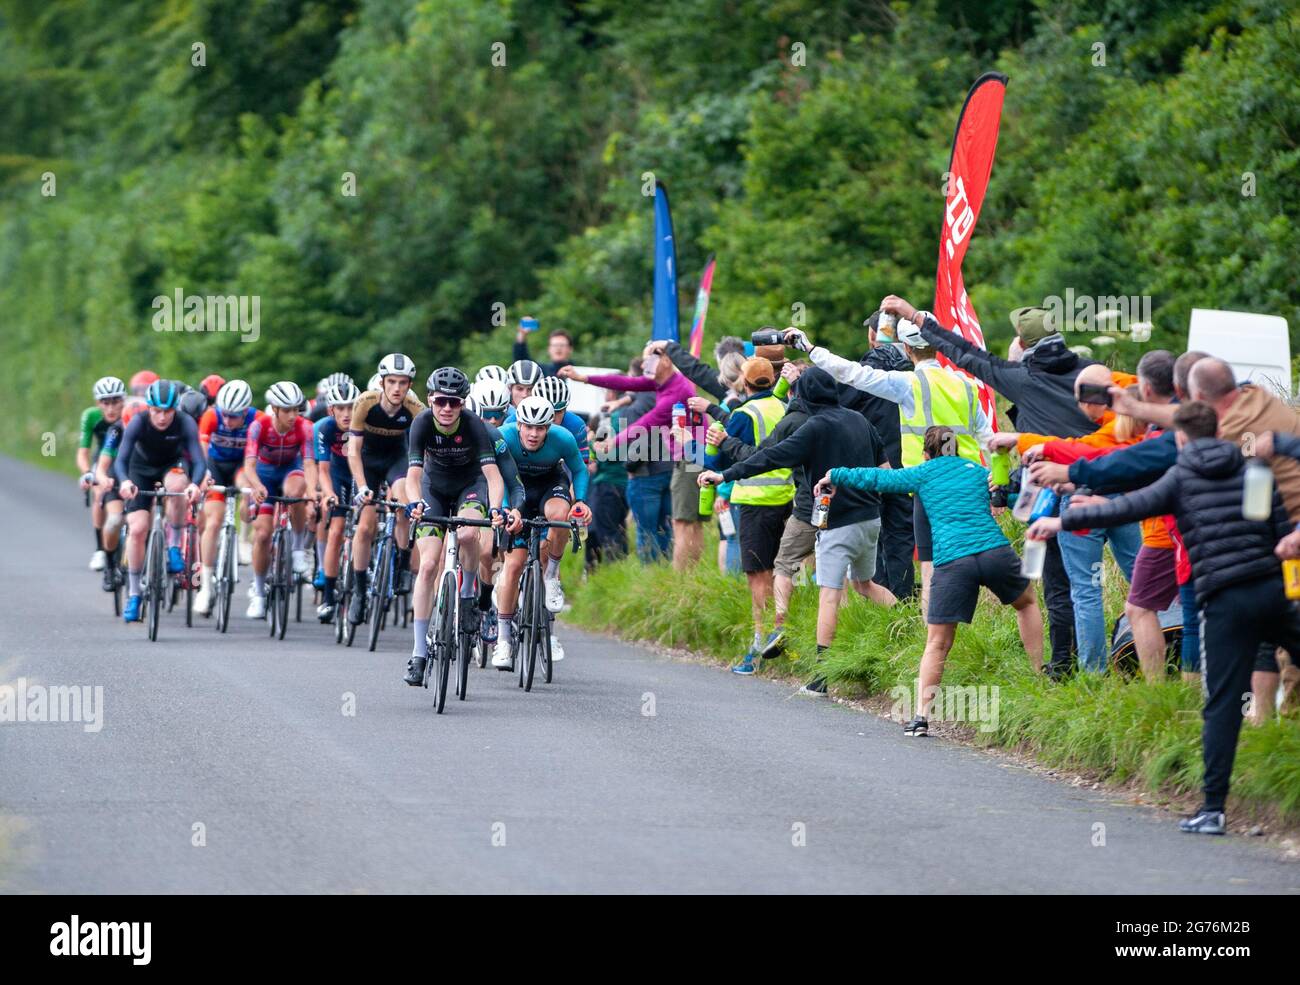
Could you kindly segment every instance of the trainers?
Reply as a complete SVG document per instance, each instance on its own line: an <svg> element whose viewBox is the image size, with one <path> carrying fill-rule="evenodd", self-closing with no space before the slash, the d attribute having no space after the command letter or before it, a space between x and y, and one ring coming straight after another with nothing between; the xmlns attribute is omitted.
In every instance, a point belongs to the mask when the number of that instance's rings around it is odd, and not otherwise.
<svg viewBox="0 0 1300 985"><path fill-rule="evenodd" d="M184 559L181 550L178 546L173 546L168 548L168 561L167 566L169 573L176 574L184 571Z"/></svg>
<svg viewBox="0 0 1300 985"><path fill-rule="evenodd" d="M550 638L551 648L551 655L552 663L558 662L564 659L564 650L562 645L558 639L552 634Z"/></svg>
<svg viewBox="0 0 1300 985"><path fill-rule="evenodd" d="M784 653L784 634L783 629L778 628L773 630L767 637L759 653L763 659L774 659L780 656Z"/></svg>
<svg viewBox="0 0 1300 985"><path fill-rule="evenodd" d="M311 574L312 567L311 562L305 550L296 550L292 552L292 566L295 573L300 576L305 576Z"/></svg>
<svg viewBox="0 0 1300 985"><path fill-rule="evenodd" d="M802 695L817 696L826 696L828 692L826 680L823 676L818 675L803 686L797 693Z"/></svg>
<svg viewBox="0 0 1300 985"><path fill-rule="evenodd" d="M92 555L89 565L90 570L95 571L101 571L105 569L107 561L106 556L106 552L102 550L97 550Z"/></svg>
<svg viewBox="0 0 1300 985"><path fill-rule="evenodd" d="M498 638L496 643L492 659L492 666L499 670L506 671L513 670L513 661L511 658L511 646L508 640Z"/></svg>
<svg viewBox="0 0 1300 985"><path fill-rule="evenodd" d="M483 615L480 629L482 641L491 645L497 641L498 633L498 619L496 607L494 605L488 612Z"/></svg>
<svg viewBox="0 0 1300 985"><path fill-rule="evenodd" d="M552 613L558 613L563 610L565 603L565 595L558 575L553 578L544 578L544 583L547 609Z"/></svg>
<svg viewBox="0 0 1300 985"><path fill-rule="evenodd" d="M907 737L923 737L928 735L928 722L926 718L918 716L907 723L904 727L904 735Z"/></svg>
<svg viewBox="0 0 1300 985"><path fill-rule="evenodd" d="M265 618L266 608L266 600L264 595L254 594L246 611L246 618L251 619L261 619Z"/></svg>
<svg viewBox="0 0 1300 985"><path fill-rule="evenodd" d="M742 658L739 663L731 667L732 673L745 676L753 675L756 671L755 662L757 655L755 650L752 647Z"/></svg>
<svg viewBox="0 0 1300 985"><path fill-rule="evenodd" d="M316 612L318 619L321 623L329 623L333 621L336 606L332 603L324 603L317 607Z"/></svg>
<svg viewBox="0 0 1300 985"><path fill-rule="evenodd" d="M1181 831L1187 833L1213 835L1224 835L1226 831L1226 820L1225 813L1221 811L1211 811L1202 809L1193 817L1180 820L1179 825Z"/></svg>
<svg viewBox="0 0 1300 985"><path fill-rule="evenodd" d="M413 656L409 658L407 672L404 679L408 685L416 687L423 685L427 657L419 657Z"/></svg>
<svg viewBox="0 0 1300 985"><path fill-rule="evenodd" d="M354 625L359 625L365 622L366 618L366 597L364 593L354 591L348 611L348 621Z"/></svg>
<svg viewBox="0 0 1300 985"><path fill-rule="evenodd" d="M137 595L132 595L127 600L123 612L123 618L125 622L137 622L141 620L141 596Z"/></svg>

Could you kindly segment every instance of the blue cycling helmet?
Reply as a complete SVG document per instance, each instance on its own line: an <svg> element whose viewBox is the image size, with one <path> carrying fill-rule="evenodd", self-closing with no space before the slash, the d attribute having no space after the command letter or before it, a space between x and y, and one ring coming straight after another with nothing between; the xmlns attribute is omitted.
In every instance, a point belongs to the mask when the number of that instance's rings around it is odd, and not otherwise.
<svg viewBox="0 0 1300 985"><path fill-rule="evenodd" d="M146 402L149 407L163 409L176 409L181 395L181 388L174 380L157 380L149 386L146 396Z"/></svg>

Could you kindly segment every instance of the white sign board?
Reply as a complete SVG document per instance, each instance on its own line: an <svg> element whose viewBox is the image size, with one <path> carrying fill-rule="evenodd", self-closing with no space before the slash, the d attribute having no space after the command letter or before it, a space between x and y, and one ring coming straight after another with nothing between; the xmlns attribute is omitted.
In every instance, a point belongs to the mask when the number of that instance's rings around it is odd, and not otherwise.
<svg viewBox="0 0 1300 985"><path fill-rule="evenodd" d="M1293 391L1291 376L1291 358L1287 320L1279 316L1252 313L1193 308L1191 312L1187 347L1189 351L1201 351L1226 361L1231 365L1238 382L1253 382L1289 398Z"/></svg>
<svg viewBox="0 0 1300 985"><path fill-rule="evenodd" d="M587 420L598 412L605 401L605 392L603 388L569 379L570 395L568 410ZM626 374L626 370L621 370L593 367L576 367L584 375Z"/></svg>

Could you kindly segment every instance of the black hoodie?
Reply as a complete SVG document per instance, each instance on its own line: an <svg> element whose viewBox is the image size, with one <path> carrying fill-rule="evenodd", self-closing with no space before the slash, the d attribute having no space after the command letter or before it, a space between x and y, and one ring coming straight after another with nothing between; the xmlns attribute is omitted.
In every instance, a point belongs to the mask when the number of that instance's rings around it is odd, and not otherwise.
<svg viewBox="0 0 1300 985"><path fill-rule="evenodd" d="M1153 484L1103 505L1072 508L1062 514L1062 531L1114 526L1172 512L1190 557L1198 604L1227 586L1271 576L1280 577L1280 562L1273 552L1277 542L1293 529L1278 490L1274 490L1272 517L1265 521L1249 521L1241 514L1246 461L1235 443L1215 438L1202 438L1189 441L1180 452L1175 465Z"/></svg>
<svg viewBox="0 0 1300 985"><path fill-rule="evenodd" d="M822 369L814 367L804 370L795 384L793 396L807 408L808 418L792 434L770 445L766 443L746 459L733 465L723 473L726 482L750 477L779 468L794 468L796 479L810 489L833 467L878 467L884 460L882 442L874 427L862 414L839 404L839 389L833 378ZM865 490L840 488L832 500L827 528L835 528L880 517L880 495Z"/></svg>
<svg viewBox="0 0 1300 985"><path fill-rule="evenodd" d="M1074 393L1074 382L1079 372L1094 361L1081 358L1067 347L1063 339L1049 338L1040 342L1019 362L1012 362L990 353L940 325L931 316L920 326L923 337L940 353L959 367L985 383L1016 405L1015 425L1018 431L1063 437L1080 437L1094 432L1098 427L1078 406Z"/></svg>
<svg viewBox="0 0 1300 985"><path fill-rule="evenodd" d="M786 407L786 413L765 440L756 447L730 435L723 438L720 450L727 460L734 464L744 461L756 454L759 449L769 448L779 443L792 434L805 423L809 415L808 408L798 396L797 381ZM811 485L807 482L807 478L799 469L794 474L796 493L792 509L795 516L805 522L811 522L812 500Z"/></svg>

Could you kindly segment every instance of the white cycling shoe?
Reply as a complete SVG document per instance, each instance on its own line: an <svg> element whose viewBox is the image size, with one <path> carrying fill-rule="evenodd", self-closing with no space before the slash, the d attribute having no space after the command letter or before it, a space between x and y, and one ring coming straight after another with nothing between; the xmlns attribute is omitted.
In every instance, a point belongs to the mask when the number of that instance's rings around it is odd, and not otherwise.
<svg viewBox="0 0 1300 985"><path fill-rule="evenodd" d="M305 550L296 550L292 552L292 566L296 574L300 576L306 576L312 573L312 566L310 558Z"/></svg>
<svg viewBox="0 0 1300 985"><path fill-rule="evenodd" d="M552 613L559 613L564 609L565 597L560 578L557 576L553 578L544 578L546 608Z"/></svg>
<svg viewBox="0 0 1300 985"><path fill-rule="evenodd" d="M505 639L498 639L494 649L492 660L492 666L500 670L510 670L512 665L511 654L511 645L509 641Z"/></svg>
<svg viewBox="0 0 1300 985"><path fill-rule="evenodd" d="M210 583L205 580L195 596L194 605L194 611L201 615L208 615L212 607L212 595Z"/></svg>
<svg viewBox="0 0 1300 985"><path fill-rule="evenodd" d="M558 662L564 659L564 650L562 644L553 634L550 639L551 647L551 658L553 663Z"/></svg>
<svg viewBox="0 0 1300 985"><path fill-rule="evenodd" d="M89 565L89 569L93 571L103 571L107 563L106 552L102 550L97 550L92 555Z"/></svg>
<svg viewBox="0 0 1300 985"><path fill-rule="evenodd" d="M254 593L246 612L246 618L251 619L264 619L266 612L266 601L265 596Z"/></svg>

